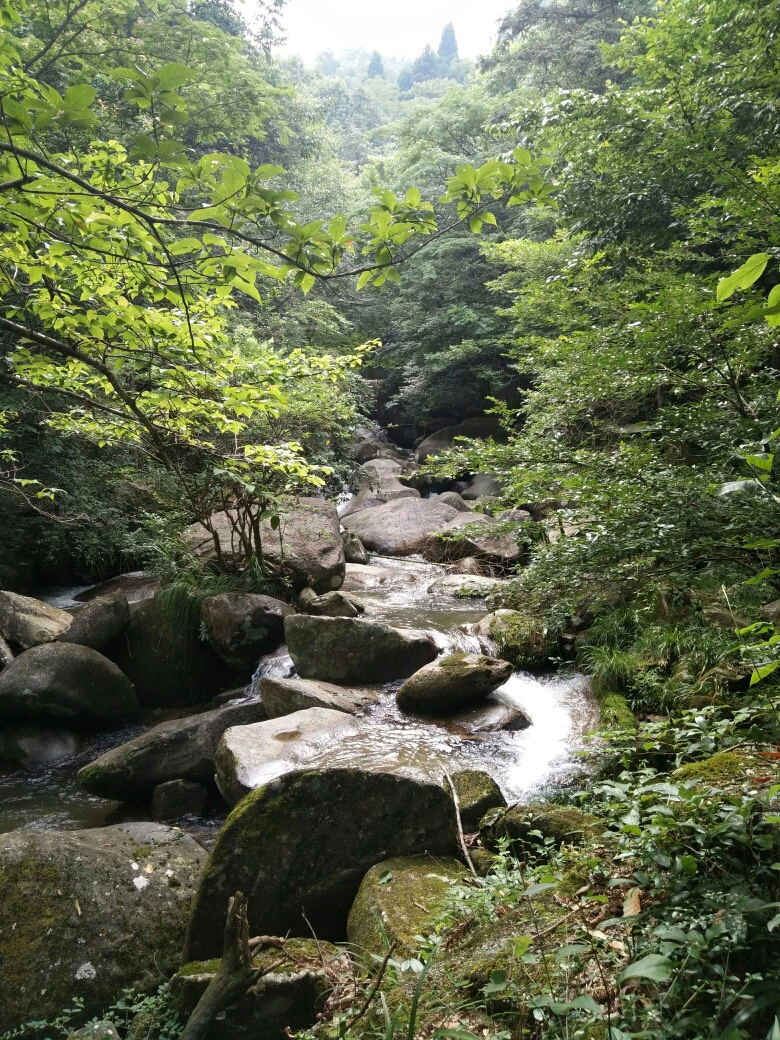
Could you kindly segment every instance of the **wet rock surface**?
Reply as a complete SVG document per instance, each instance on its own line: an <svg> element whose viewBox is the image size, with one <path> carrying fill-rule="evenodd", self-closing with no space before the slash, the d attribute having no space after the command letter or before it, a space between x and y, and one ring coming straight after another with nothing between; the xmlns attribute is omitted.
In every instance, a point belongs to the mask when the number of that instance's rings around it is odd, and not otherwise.
<svg viewBox="0 0 780 1040"><path fill-rule="evenodd" d="M20 767L30 770L36 770L53 764L76 755L82 746L83 736L75 732L60 728L44 728L28 725L19 727L7 726L0 729L0 765L7 767Z"/></svg>
<svg viewBox="0 0 780 1040"><path fill-rule="evenodd" d="M77 730L118 729L137 717L139 708L133 684L110 660L88 647L60 642L41 644L22 653L0 672L0 723L13 722L60 725Z"/></svg>
<svg viewBox="0 0 780 1040"><path fill-rule="evenodd" d="M54 641L66 630L73 620L72 615L52 605L33 598L6 591L0 591L0 635L18 650L26 650L35 646Z"/></svg>
<svg viewBox="0 0 780 1040"><path fill-rule="evenodd" d="M376 701L378 695L375 691L351 689L320 681L278 678L261 679L259 686L260 697L269 720L314 707L321 707L352 714Z"/></svg>
<svg viewBox="0 0 780 1040"><path fill-rule="evenodd" d="M188 814L198 814L203 810L208 794L208 789L202 784L182 779L177 779L164 782L156 787L152 793L151 816L153 820L163 822L176 820Z"/></svg>
<svg viewBox="0 0 780 1040"><path fill-rule="evenodd" d="M397 694L397 703L402 709L435 714L447 713L482 700L508 680L512 672L512 665L505 661L483 655L451 654L425 666L411 676L400 688Z"/></svg>
<svg viewBox="0 0 780 1040"><path fill-rule="evenodd" d="M353 769L291 772L247 795L231 814L214 847L201 881L185 945L184 961L220 955L228 896L238 890L248 893L250 934L307 934L309 928L301 915L302 907L317 936L330 940L345 939L349 912L365 872L383 859L426 852L447 856L455 849L456 831L454 805L442 786L385 773Z"/></svg>
<svg viewBox="0 0 780 1040"><path fill-rule="evenodd" d="M0 1030L10 1030L31 1019L53 1018L78 997L83 999L86 1016L102 1012L127 987L156 990L161 974L170 975L176 970L195 889L207 855L199 844L180 831L154 824L142 823L72 832L21 830L0 836Z"/></svg>

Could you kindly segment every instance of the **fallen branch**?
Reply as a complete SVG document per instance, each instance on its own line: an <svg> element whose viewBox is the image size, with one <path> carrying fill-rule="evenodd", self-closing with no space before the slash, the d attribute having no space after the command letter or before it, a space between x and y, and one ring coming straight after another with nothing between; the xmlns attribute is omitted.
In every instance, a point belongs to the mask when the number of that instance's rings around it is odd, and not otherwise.
<svg viewBox="0 0 780 1040"><path fill-rule="evenodd" d="M224 938L222 959L219 968L189 1018L180 1040L205 1040L217 1014L246 994L260 979L280 966L287 957L266 968L255 968L253 964L247 915L247 900L241 892L237 892L229 902ZM254 941L256 947L263 945L276 945L282 941L272 937L262 936Z"/></svg>
<svg viewBox="0 0 780 1040"><path fill-rule="evenodd" d="M445 771L444 774L448 782L451 792L455 808L459 843L467 865L473 876L478 876L469 853L466 843L462 823L459 799L453 782L449 772Z"/></svg>

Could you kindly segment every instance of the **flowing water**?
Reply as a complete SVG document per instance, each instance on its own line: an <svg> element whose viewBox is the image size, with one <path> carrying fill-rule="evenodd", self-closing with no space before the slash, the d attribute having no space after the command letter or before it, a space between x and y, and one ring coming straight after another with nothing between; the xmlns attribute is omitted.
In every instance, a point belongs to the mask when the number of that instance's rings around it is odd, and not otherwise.
<svg viewBox="0 0 780 1040"><path fill-rule="evenodd" d="M370 726L363 732L327 750L321 757L331 766L362 761L414 773L435 774L467 768L485 770L495 778L510 802L566 782L580 770L577 752L584 746L583 735L597 727L597 709L584 676L563 672L542 676L517 672L490 698L497 710L523 709L532 724L526 728L474 733L468 726L468 712L452 720L433 720L404 714L396 707L392 684L381 691L377 703L362 714ZM468 629L488 612L484 601L429 593L429 588L450 571L422 560L372 557L369 567L349 566L344 590L358 597L366 607L366 618L427 631L443 651L486 652L491 648ZM145 816L145 810L89 796L76 784L77 769L109 749L128 740L165 718L158 712L121 731L89 737L75 756L49 768L31 772L23 770L0 772L0 832L23 827L66 829L101 826ZM224 817L225 808L214 804L203 817L179 820L181 825L208 842ZM295 673L284 646L263 661L249 689L255 689L261 676L285 677ZM89 588L47 590L39 596L66 609L91 598ZM134 599L153 594L154 588L139 576L133 576Z"/></svg>

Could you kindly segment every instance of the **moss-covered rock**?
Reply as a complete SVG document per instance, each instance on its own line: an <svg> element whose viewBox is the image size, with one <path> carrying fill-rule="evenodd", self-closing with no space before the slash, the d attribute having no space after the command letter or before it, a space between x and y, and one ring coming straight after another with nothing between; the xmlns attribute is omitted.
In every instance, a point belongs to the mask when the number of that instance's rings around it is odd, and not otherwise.
<svg viewBox="0 0 780 1040"><path fill-rule="evenodd" d="M415 857L399 857L381 862L370 869L362 881L349 915L347 932L350 943L364 950L382 956L390 943L397 942L400 956L411 956L420 944L414 937L425 932L425 925L434 917L444 901L450 888L466 873L463 864L451 857L441 858L419 856Z"/></svg>
<svg viewBox="0 0 780 1040"><path fill-rule="evenodd" d="M332 984L323 967L323 960L328 967L337 968L340 962L346 963L345 953L327 942L308 939L291 939L284 945L291 958L278 965L283 956L278 949L266 949L259 952L253 959L254 967L275 970L262 978L255 994L248 994L225 1009L225 1015L213 1023L209 1032L209 1040L283 1040L287 1029L294 1033L313 1025ZM219 959L184 964L170 982L173 1006L185 1019L190 1015L218 968Z"/></svg>
<svg viewBox="0 0 780 1040"><path fill-rule="evenodd" d="M453 653L418 669L400 688L396 696L397 703L401 709L435 714L448 713L484 699L508 680L512 671L511 663L496 658L474 654Z"/></svg>
<svg viewBox="0 0 780 1040"><path fill-rule="evenodd" d="M507 803L497 783L485 772L474 770L465 770L453 774L452 779L458 798L463 829L467 833L478 830L481 820L490 809L506 807Z"/></svg>
<svg viewBox="0 0 780 1040"><path fill-rule="evenodd" d="M605 826L597 818L572 806L544 803L535 805L516 806L505 811L489 813L483 824L483 834L488 844L496 844L500 838L507 837L514 843L520 845L539 842L538 832L544 838L550 837L558 844L580 843L586 837L597 836L603 832Z"/></svg>
<svg viewBox="0 0 780 1040"><path fill-rule="evenodd" d="M498 648L501 656L512 662L517 668L540 669L550 666L549 657L553 648L547 629L539 619L515 610L501 609L488 615L475 626L475 633L492 641Z"/></svg>
<svg viewBox="0 0 780 1040"><path fill-rule="evenodd" d="M79 997L83 999L86 1015L99 1013L121 996L123 988L157 989L161 973L167 975L176 970L195 888L207 855L200 845L177 829L146 823L133 823L120 826L68 832L18 830L0 837L0 1032L15 1028L25 1021L53 1017Z"/></svg>
<svg viewBox="0 0 780 1040"><path fill-rule="evenodd" d="M677 769L672 775L674 780L681 783L694 782L720 788L732 787L759 773L766 775L770 770L767 764L754 753L739 751L722 751L704 760L686 764Z"/></svg>
<svg viewBox="0 0 780 1040"><path fill-rule="evenodd" d="M600 724L603 729L620 729L635 730L637 725L636 719L625 697L621 694L613 692L603 692L595 691L599 704L599 712Z"/></svg>
<svg viewBox="0 0 780 1040"><path fill-rule="evenodd" d="M456 834L454 806L444 787L389 773L354 768L291 772L248 794L234 809L219 835L202 878L186 941L185 960L203 959L220 954L228 898L239 889L249 895L248 915L252 934L310 934L302 907L317 936L334 941L345 937L348 914L364 875L375 863L394 855L406 856L427 851L435 855L446 855L455 850Z"/></svg>

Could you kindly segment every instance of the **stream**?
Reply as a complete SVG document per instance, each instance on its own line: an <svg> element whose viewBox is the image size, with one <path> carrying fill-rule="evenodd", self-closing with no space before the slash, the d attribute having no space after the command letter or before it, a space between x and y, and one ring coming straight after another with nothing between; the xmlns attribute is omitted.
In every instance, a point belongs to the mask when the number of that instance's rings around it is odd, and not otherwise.
<svg viewBox="0 0 780 1040"><path fill-rule="evenodd" d="M382 740L360 735L326 751L327 764L381 764L412 773L480 768L494 777L510 803L564 784L582 769L577 751L584 747L584 735L598 727L598 709L585 676L564 669L545 675L515 672L490 700L523 709L531 720L529 728L469 734L454 720L434 720L402 714L393 696L398 684L385 687L376 703L362 713L381 727ZM69 829L105 826L148 816L147 810L87 795L75 782L78 769L111 748L180 712L147 712L138 723L115 732L91 735L71 758L35 772L24 770L0 771L0 833L23 827ZM373 556L369 566L348 565L343 590L358 597L366 609L365 618L428 631L443 651L485 652L467 628L487 614L484 600L431 595L427 589L450 570L417 558L395 559ZM228 810L215 802L200 817L183 817L179 825L209 845ZM263 660L249 688L254 690L261 675L290 676L292 663L284 647ZM89 597L89 587L38 590L37 596L65 609ZM139 598L153 592L153 586L138 576Z"/></svg>

